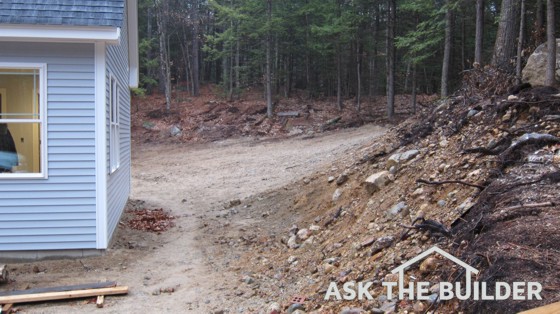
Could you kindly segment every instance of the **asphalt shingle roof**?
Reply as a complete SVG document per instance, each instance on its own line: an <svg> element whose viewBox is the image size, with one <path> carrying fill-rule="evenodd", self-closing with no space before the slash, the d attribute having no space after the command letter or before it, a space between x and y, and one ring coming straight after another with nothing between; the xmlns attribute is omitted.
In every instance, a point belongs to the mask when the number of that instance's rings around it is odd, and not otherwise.
<svg viewBox="0 0 560 314"><path fill-rule="evenodd" d="M51 25L92 26L106 26L121 27L123 22L125 0L0 0L0 24L28 24Z"/></svg>

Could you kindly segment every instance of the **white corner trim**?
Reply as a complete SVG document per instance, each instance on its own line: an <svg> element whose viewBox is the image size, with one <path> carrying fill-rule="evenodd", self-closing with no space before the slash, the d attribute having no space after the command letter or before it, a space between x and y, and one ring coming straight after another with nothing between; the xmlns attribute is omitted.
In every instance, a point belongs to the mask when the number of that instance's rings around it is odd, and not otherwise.
<svg viewBox="0 0 560 314"><path fill-rule="evenodd" d="M47 25L27 25L5 24L0 26L0 40L7 41L33 41L80 42L102 41L112 44L117 44L120 37L120 28L116 27L83 27L77 26L55 25L51 26Z"/></svg>
<svg viewBox="0 0 560 314"><path fill-rule="evenodd" d="M127 15L128 37L129 67L129 87L133 88L137 88L139 85L139 54L138 47L139 43L138 30L138 7L137 0L127 0Z"/></svg>
<svg viewBox="0 0 560 314"><path fill-rule="evenodd" d="M108 245L107 204L107 170L106 123L106 44L98 41L95 45L95 133L96 143L95 147L96 173L96 242L97 249L106 249Z"/></svg>

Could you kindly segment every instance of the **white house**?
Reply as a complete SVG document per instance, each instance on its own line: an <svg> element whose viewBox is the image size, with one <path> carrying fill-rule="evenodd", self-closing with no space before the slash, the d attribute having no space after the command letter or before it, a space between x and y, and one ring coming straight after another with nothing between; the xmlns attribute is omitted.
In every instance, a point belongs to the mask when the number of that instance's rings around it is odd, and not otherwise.
<svg viewBox="0 0 560 314"><path fill-rule="evenodd" d="M0 4L0 259L13 258L31 259L55 256L81 256L98 254L108 247L124 208L130 191L130 88L138 85L138 53L137 0L2 0Z"/></svg>

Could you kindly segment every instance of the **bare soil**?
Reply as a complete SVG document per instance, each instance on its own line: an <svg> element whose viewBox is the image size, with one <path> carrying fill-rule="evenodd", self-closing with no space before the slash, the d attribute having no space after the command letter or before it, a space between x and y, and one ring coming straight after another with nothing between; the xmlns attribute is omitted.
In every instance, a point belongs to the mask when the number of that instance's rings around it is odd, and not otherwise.
<svg viewBox="0 0 560 314"><path fill-rule="evenodd" d="M335 160L355 152L357 148L384 133L384 128L368 125L357 129L349 129L312 137L298 137L285 140L249 138L233 139L204 144L188 145L155 144L136 146L133 151L133 188L130 202L112 247L105 256L65 261L46 261L9 265L13 282L3 289L20 289L111 280L130 287L129 295L121 297L107 297L104 309L94 309L93 300L27 305L18 305L25 313L72 313L96 311L102 313L137 313L147 311L183 313L211 313L222 310L231 313L243 313L266 306L269 300L242 286L243 273L239 266L232 266L241 257L244 236L252 230L289 228L288 222L266 220L272 210L290 206L293 201L288 195L298 188L291 183L328 166ZM165 232L156 233L131 229L128 223L136 210L163 208L175 217L174 226ZM274 190L283 192L279 197Z"/></svg>

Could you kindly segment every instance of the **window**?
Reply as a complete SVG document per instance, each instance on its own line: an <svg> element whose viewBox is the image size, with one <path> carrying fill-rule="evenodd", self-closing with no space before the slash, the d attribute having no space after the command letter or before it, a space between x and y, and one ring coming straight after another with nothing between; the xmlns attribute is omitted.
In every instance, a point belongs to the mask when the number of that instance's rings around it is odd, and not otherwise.
<svg viewBox="0 0 560 314"><path fill-rule="evenodd" d="M44 106L45 96L45 65L11 64L0 64L0 178L39 178L46 177L46 173L45 120L45 110Z"/></svg>
<svg viewBox="0 0 560 314"><path fill-rule="evenodd" d="M120 130L119 121L119 87L115 77L111 75L110 80L110 93L109 97L110 101L110 147L110 165L111 173L115 171L119 168L120 164L120 135L119 128Z"/></svg>

